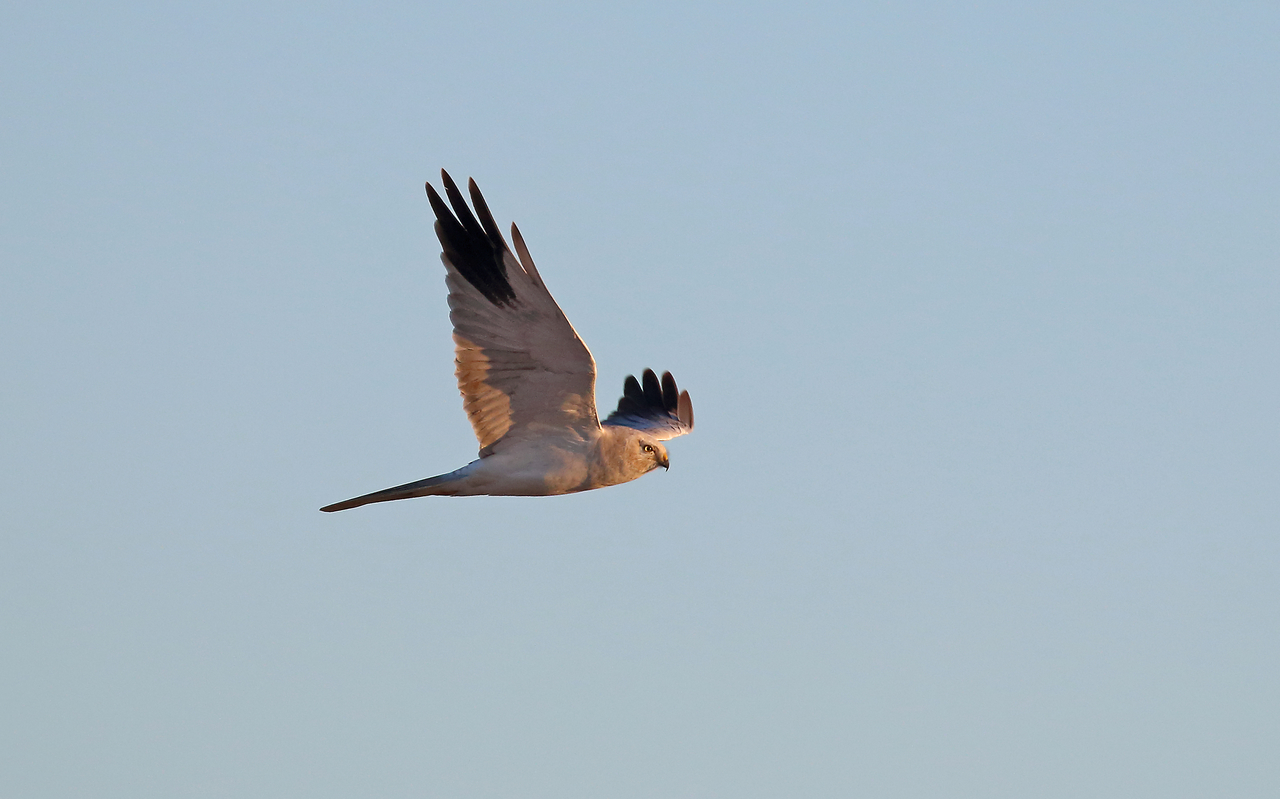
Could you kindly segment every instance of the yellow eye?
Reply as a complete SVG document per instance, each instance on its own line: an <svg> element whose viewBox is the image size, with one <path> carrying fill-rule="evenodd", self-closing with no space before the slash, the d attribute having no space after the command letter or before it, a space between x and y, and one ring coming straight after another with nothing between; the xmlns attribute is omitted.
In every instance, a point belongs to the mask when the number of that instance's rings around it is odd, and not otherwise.
<svg viewBox="0 0 1280 799"><path fill-rule="evenodd" d="M643 451L647 453L651 453L655 450L654 449L651 445L645 444L643 447Z"/></svg>

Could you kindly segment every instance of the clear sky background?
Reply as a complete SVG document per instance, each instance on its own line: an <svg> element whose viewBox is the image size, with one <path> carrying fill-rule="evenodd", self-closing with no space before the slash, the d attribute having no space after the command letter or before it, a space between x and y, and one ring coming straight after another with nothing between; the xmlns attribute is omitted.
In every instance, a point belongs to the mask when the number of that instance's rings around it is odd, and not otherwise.
<svg viewBox="0 0 1280 799"><path fill-rule="evenodd" d="M1280 14L1276 3L255 4L10 4L0 15L0 795L8 797L1267 797L1280 790ZM517 220L548 284L599 362L601 404L613 405L627 373L668 368L693 395L698 431L671 444L672 470L604 491L553 499L422 499L321 515L320 505L463 466L477 449L454 385L443 272L422 185L442 168L479 181L500 224Z"/></svg>

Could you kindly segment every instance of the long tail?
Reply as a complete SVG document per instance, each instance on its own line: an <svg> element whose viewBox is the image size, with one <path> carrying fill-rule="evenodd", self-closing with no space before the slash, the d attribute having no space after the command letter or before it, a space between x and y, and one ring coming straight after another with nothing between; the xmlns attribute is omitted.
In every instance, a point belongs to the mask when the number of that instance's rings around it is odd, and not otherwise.
<svg viewBox="0 0 1280 799"><path fill-rule="evenodd" d="M457 495L459 487L456 485L464 469L453 472L378 491L320 508L324 512L334 512L353 508L368 504L431 495Z"/></svg>

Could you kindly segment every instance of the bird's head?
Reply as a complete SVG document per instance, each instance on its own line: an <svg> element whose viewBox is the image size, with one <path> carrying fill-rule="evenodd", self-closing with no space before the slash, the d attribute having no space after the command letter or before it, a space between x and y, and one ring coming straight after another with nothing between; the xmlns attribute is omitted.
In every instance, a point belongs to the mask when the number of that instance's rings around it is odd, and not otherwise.
<svg viewBox="0 0 1280 799"><path fill-rule="evenodd" d="M659 466L669 470L669 462L667 450L657 439L645 434L637 434L631 443L634 452L629 453L636 462L643 465L644 471L651 471Z"/></svg>

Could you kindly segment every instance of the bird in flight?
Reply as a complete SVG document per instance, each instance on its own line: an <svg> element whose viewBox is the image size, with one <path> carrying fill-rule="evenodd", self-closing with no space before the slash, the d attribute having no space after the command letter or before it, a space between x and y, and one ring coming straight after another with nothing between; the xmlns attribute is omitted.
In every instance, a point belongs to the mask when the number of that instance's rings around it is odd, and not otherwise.
<svg viewBox="0 0 1280 799"><path fill-rule="evenodd" d="M618 407L601 423L595 406L595 360L545 286L514 223L510 229L516 253L509 248L474 180L468 181L474 215L450 176L441 170L448 206L428 182L425 189L436 217L435 230L441 244L455 348L456 376L464 407L480 445L479 458L458 470L329 505L320 510L333 512L379 502L431 495L461 496L482 495L541 496L585 491L634 480L658 467L669 468L668 453L661 442L692 431L694 422L690 394L679 391L669 371L660 380L652 370L645 370L640 381L628 375Z"/></svg>

